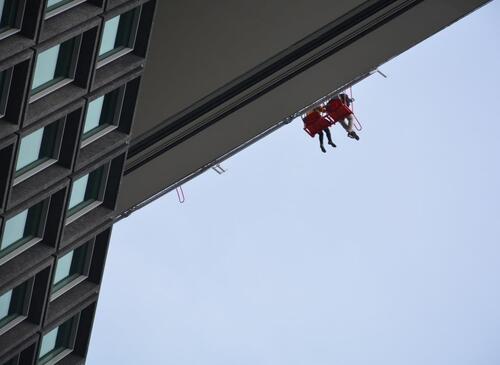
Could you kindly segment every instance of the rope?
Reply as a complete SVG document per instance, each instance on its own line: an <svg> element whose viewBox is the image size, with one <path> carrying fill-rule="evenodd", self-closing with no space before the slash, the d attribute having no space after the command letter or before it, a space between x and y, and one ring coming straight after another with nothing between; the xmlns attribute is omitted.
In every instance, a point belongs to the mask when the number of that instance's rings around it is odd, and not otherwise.
<svg viewBox="0 0 500 365"><path fill-rule="evenodd" d="M353 97L352 86L350 86L349 90L350 96L349 96L351 100L351 109L354 115L354 101Z"/></svg>
<svg viewBox="0 0 500 365"><path fill-rule="evenodd" d="M362 131L363 129L363 128L359 120L355 114L354 106L354 102L353 95L352 86L350 86L349 90L351 102L351 108L352 114L356 122L355 124L354 122L354 126L357 131Z"/></svg>
<svg viewBox="0 0 500 365"><path fill-rule="evenodd" d="M177 198L178 196L179 203L183 204L185 201L185 196L183 191L182 186L180 186L176 188Z"/></svg>

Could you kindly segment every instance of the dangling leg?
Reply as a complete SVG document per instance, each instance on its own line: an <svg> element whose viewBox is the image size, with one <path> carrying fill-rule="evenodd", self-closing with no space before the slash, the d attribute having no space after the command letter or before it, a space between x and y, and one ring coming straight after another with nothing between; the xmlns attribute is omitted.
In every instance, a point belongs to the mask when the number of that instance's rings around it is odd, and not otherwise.
<svg viewBox="0 0 500 365"><path fill-rule="evenodd" d="M327 128L323 131L325 131L328 141L328 144L332 146L332 147L336 147L336 146L333 141L332 138L332 136L329 128Z"/></svg>
<svg viewBox="0 0 500 365"><path fill-rule="evenodd" d="M354 130L354 118L353 114L351 114L347 116L348 123L347 124L346 123L345 120L343 125L346 124L344 127L347 131L348 133L348 137L358 140L359 140L359 136L357 134Z"/></svg>
<svg viewBox="0 0 500 365"><path fill-rule="evenodd" d="M326 153L326 149L324 147L324 143L323 145L324 139L323 131L319 131L318 136L319 134L320 147L323 153Z"/></svg>
<svg viewBox="0 0 500 365"><path fill-rule="evenodd" d="M340 120L339 122L346 131L348 134L350 131L350 129L348 124L346 120L344 119Z"/></svg>

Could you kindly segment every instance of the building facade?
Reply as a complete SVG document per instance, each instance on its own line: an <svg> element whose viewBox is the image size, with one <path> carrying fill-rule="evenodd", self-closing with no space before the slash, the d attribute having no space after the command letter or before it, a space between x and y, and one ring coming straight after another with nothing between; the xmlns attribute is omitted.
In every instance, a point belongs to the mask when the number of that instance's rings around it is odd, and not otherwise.
<svg viewBox="0 0 500 365"><path fill-rule="evenodd" d="M0 364L79 364L85 361L119 190L125 162L156 4L153 0L0 0L0 303Z"/></svg>

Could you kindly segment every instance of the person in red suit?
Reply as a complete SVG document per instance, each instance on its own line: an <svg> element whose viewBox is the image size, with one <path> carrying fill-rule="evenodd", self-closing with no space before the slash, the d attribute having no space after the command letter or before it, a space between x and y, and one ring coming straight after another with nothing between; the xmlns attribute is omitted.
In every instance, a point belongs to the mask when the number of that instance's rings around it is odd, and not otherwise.
<svg viewBox="0 0 500 365"><path fill-rule="evenodd" d="M359 136L357 134L354 129L354 121L355 123L354 115L351 113L343 118L339 120L338 120L342 126L347 132L348 137L358 140L359 140ZM341 101L344 105L350 108L352 103L354 100L350 98L347 94L343 93L342 93L333 99L332 98L333 101L337 100Z"/></svg>
<svg viewBox="0 0 500 365"><path fill-rule="evenodd" d="M329 127L331 124L325 116L323 116L324 108L320 107L317 107L307 114L307 116L303 119L305 126L315 130L314 134L315 133L319 135L320 148L323 153L327 152L324 146L324 135L325 133L328 141L327 143L333 147L336 147L332 139L332 136Z"/></svg>

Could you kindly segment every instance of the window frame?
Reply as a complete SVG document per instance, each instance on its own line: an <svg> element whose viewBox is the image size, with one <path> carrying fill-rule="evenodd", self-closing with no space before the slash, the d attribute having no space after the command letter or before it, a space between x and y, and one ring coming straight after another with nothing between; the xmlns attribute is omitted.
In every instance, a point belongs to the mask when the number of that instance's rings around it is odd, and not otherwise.
<svg viewBox="0 0 500 365"><path fill-rule="evenodd" d="M39 365L55 365L64 358L74 351L77 336L80 323L81 311L75 315L67 320L54 327L42 334L39 343L36 363ZM51 352L55 351L59 348L56 347L42 357L39 357L40 351L44 336L49 333L56 328L58 328L64 325L71 320L71 326L68 338L68 347L62 347L61 351L53 354L53 357L48 358L51 354ZM57 339L56 344L57 346Z"/></svg>
<svg viewBox="0 0 500 365"><path fill-rule="evenodd" d="M31 209L41 203L41 207L40 218L36 232L36 234L29 240L18 246L16 245L9 251L5 254L0 257L0 266L21 254L40 242L44 239L45 228L47 221L51 197L46 199L36 203L28 208L17 211L13 214L11 214L3 219L1 223L0 233L0 240L4 240L3 239L6 223L9 219L13 217L27 209Z"/></svg>
<svg viewBox="0 0 500 365"><path fill-rule="evenodd" d="M117 92L117 96L115 108L112 119L111 123L107 123L107 126L85 138L84 137L82 128L82 136L80 144L80 148L83 148L94 142L102 137L107 134L115 130L119 127L119 123L121 118L125 96L127 83L123 85L104 94L100 94L87 102L85 116L83 123L84 126L86 121L88 110L89 104L93 101L103 96L105 99L107 95L112 93Z"/></svg>
<svg viewBox="0 0 500 365"><path fill-rule="evenodd" d="M71 83L74 82L79 59L83 36L83 34L80 34L63 41L38 51L34 60L31 74L30 89L30 94L28 103L32 103ZM50 49L58 45L62 45L65 43L70 41L74 42L69 66L68 76L47 87L42 89L37 92L33 93L32 83L34 78L39 55L45 51ZM59 60L60 54L58 54L57 63Z"/></svg>
<svg viewBox="0 0 500 365"><path fill-rule="evenodd" d="M98 49L96 69L98 69L134 51L135 45L137 39L138 31L142 10L142 5L137 7L116 15L110 18L104 20L101 31L99 40ZM99 50L101 46L102 39L105 29L105 25L108 20L112 19L116 16L122 16L130 12L133 12L132 16L131 29L128 41L126 46L121 49L114 52L105 57L101 58L99 55Z"/></svg>
<svg viewBox="0 0 500 365"><path fill-rule="evenodd" d="M27 319L33 294L35 278L33 277L14 287L10 289L3 293L4 294L10 290L14 290L22 285L26 285L23 296L23 301L21 307L21 312L16 317L9 321L7 323L0 327L0 336L4 334L9 331L16 326Z"/></svg>
<svg viewBox="0 0 500 365"><path fill-rule="evenodd" d="M51 283L51 289L49 301L51 302L55 300L69 291L78 285L82 282L88 279L90 271L91 265L95 244L95 236L94 238L86 242L82 245L71 250L67 251L62 255L58 257L58 259L55 264L54 269L53 277ZM82 247L85 251L83 259L82 273L77 274L73 274L62 280L65 280L72 276L76 276L74 278L66 283L56 290L53 290L55 285L54 281L55 275L57 268L58 260L65 255L80 249Z"/></svg>
<svg viewBox="0 0 500 365"><path fill-rule="evenodd" d="M2 40L20 32L22 27L22 23L24 16L25 9L27 0L19 0L17 3L16 15L15 17L14 26L10 27L3 31L2 32L0 27L0 40Z"/></svg>
<svg viewBox="0 0 500 365"><path fill-rule="evenodd" d="M0 119L4 118L6 114L6 111L9 99L10 93L13 77L14 67L10 67L0 71L0 72L5 73L4 79L2 81L2 85L0 85Z"/></svg>
<svg viewBox="0 0 500 365"><path fill-rule="evenodd" d="M67 203L66 204L66 215L65 224L66 226L72 223L83 216L104 203L104 199L106 192L109 178L109 174L111 166L111 162L107 162L97 168L79 176L73 180L71 186ZM69 208L68 210L69 201L71 197L73 187L73 183L80 178L88 174L89 175L94 172L102 168L103 169L99 188L97 196L97 199L96 199L79 210L68 216Z"/></svg>
<svg viewBox="0 0 500 365"><path fill-rule="evenodd" d="M51 10L47 11L47 1L45 1L45 5L44 10L45 11L44 20L50 19L51 18L62 13L75 7L83 3L87 2L87 0L73 0L65 4L63 4Z"/></svg>
<svg viewBox="0 0 500 365"><path fill-rule="evenodd" d="M22 136L18 145L14 167L14 170L19 156L22 139L30 134L35 132L41 128L46 128L56 124L55 138L55 142L50 155L47 160L20 174L16 176L17 171L14 171L14 176L12 186L15 186L32 177L38 173L57 163L58 163L61 152L67 115L64 117L58 119L54 121L29 132Z"/></svg>

